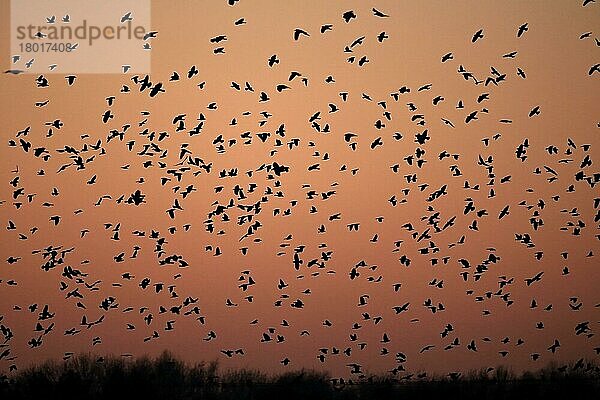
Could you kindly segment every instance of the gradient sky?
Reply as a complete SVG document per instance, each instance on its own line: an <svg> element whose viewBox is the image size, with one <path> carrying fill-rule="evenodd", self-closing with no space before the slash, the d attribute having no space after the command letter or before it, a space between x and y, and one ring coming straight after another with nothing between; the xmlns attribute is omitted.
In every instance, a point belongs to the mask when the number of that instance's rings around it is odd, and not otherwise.
<svg viewBox="0 0 600 400"><path fill-rule="evenodd" d="M598 62L600 7L593 3L582 8L582 1L506 2L478 1L444 2L284 1L242 0L231 7L225 2L152 1L151 22L159 37L152 40L150 81L163 83L166 92L152 98L132 81L132 74L80 74L70 87L60 72L46 74L51 87L37 89L34 74L1 74L4 145L0 146L0 263L0 323L15 334L5 345L11 353L0 361L1 370L75 353L154 355L167 348L189 362L218 359L223 368L249 367L269 372L308 367L348 376L352 362L361 364L364 372L383 373L401 365L408 371L449 372L504 364L518 370L539 368L550 362L597 358L600 275L597 188L598 105L600 72L587 73ZM72 249L57 267L43 272L44 258L35 251L50 246ZM151 142L144 131L168 133L155 156L139 154ZM0 33L0 48L4 70L11 68L7 24ZM74 147L86 162L85 169L59 168L73 161L64 146ZM42 337L43 346L30 349L37 322L54 329ZM182 145L211 168L209 173L179 156ZM78 281L61 275L67 265L88 275ZM48 138L46 122L60 119L65 125ZM159 263L170 255L182 256L189 266ZM110 131L127 125L123 140L107 140ZM136 189L145 194L145 204L126 204ZM189 136L201 112L206 118L201 134ZM277 177L264 166L276 163L290 168ZM173 118L185 113L185 130L177 133ZM119 306L106 311L98 306L111 295ZM38 322L39 312L47 304L55 317ZM197 300L174 315L169 308L182 305L188 296ZM32 152L44 146L51 156L46 162ZM166 212L177 199L181 207L172 220ZM527 140L526 159L517 159L516 150ZM84 314L89 322L105 318L90 329L80 325ZM292 34L297 27L311 34L295 41ZM417 144L415 135L427 129L429 140ZM319 133L308 120L320 111ZM0 14L8 20L9 2L1 2ZM351 9L358 16L346 23L341 16ZM236 168L237 176L220 178L220 172ZM243 239L250 225L259 221L261 227ZM364 41L345 53L344 48L364 35ZM114 117L105 125L100 117L110 109ZM156 253L157 238L163 238L164 255ZM576 325L587 322L589 330L576 335ZM445 184L445 194L433 200L429 197ZM200 72L189 80L186 73L194 64ZM515 239L530 234L531 248ZM18 139L32 143L32 149L25 153ZM209 39L226 34L227 40L215 45ZM171 172L187 166L179 182ZM392 307L407 304L408 311L396 314ZM528 31L517 38L518 27L527 22ZM561 347L553 354L547 349L558 339ZM436 212L440 231L428 223ZM527 286L526 280L541 272L541 279ZM472 43L472 36L482 28L484 37ZM228 358L221 350L244 350ZM147 290L138 286L145 277L151 280ZM470 71L475 78L464 79L459 70ZM466 123L466 117L476 110L478 119ZM222 215L209 213L231 203ZM73 327L81 331L74 336L62 334ZM76 288L83 298L65 297ZM319 33L323 24L333 24L331 31ZM407 356L405 363L396 361L398 351ZM183 314L197 305L201 314ZM294 253L304 262L295 270ZM260 203L260 211L240 208ZM374 16L373 6L390 17ZM531 218L544 220L536 231ZM216 47L225 47L225 54L212 54ZM476 209L463 215L470 200ZM272 54L281 62L268 67ZM417 166L417 148L425 152ZM415 174L417 182L407 182L405 176ZM143 319L150 313L154 318L149 326ZM302 74L289 82L291 70ZM430 298L437 312L423 304ZM181 80L168 81L174 70ZM275 133L284 123L285 137ZM175 321L173 330L165 330L168 321ZM16 135L30 125L28 136ZM266 332L274 341L260 342ZM189 184L196 190L182 197ZM233 192L239 184L245 198ZM466 347L475 340L477 353ZM498 219L506 205L510 214ZM217 338L203 341L212 330ZM278 93L279 83L291 88ZM62 216L56 227L49 219ZM262 91L270 100L258 102ZM378 137L384 145L370 146ZM113 259L123 251L124 262ZM349 278L354 267L361 275ZM247 81L255 92L243 90ZM537 105L541 113L528 116ZM377 41L382 31L390 38ZM280 278L289 286L278 289ZM300 298L302 309L291 306ZM363 55L370 61L357 66ZM440 62L447 52L454 58ZM454 216L454 224L440 230ZM242 290L250 278L256 283ZM233 25L242 16L246 24ZM116 96L109 108L107 96ZM359 222L359 231L347 228ZM453 330L441 336L449 323ZM331 114L329 103L340 110ZM145 342L156 331L160 336Z"/></svg>

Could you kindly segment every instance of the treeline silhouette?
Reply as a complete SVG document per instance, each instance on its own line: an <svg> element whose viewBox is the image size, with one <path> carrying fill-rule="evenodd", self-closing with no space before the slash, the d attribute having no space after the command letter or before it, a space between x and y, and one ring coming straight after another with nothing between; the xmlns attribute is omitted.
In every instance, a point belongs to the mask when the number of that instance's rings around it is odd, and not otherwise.
<svg viewBox="0 0 600 400"><path fill-rule="evenodd" d="M0 377L0 399L7 399L165 399L169 400L188 399L286 399L421 399L425 398L454 399L512 399L519 398L536 399L565 396L569 398L595 398L600 388L600 367L594 362L581 360L561 366L552 364L538 371L517 375L504 367L443 376L429 376L423 373L398 377L386 376L366 376L350 379L332 379L325 373L306 370L294 371L272 376L253 370L219 371L217 362L188 365L167 352L154 359L144 357L133 359L84 355L73 357L63 362L50 361L24 369L13 375Z"/></svg>

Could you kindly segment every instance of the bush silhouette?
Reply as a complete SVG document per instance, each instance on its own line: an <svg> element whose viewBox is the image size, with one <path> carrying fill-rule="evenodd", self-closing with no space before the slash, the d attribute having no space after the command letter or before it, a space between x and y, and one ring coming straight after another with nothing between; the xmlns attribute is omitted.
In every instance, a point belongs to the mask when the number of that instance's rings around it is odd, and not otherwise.
<svg viewBox="0 0 600 400"><path fill-rule="evenodd" d="M293 371L271 376L255 370L242 369L220 373L216 362L187 365L167 351L155 358L142 357L135 359L126 359L114 357L100 357L89 354L80 355L60 363L49 361L22 370L10 377L5 375L0 377L0 399L124 399L131 398L176 400L180 399L253 400L283 399L287 400L304 399L405 399L440 398L449 399L509 399L518 398L539 399L560 396L594 396L600 388L600 367L594 362L580 360L564 365L551 364L537 371L529 371L519 375L502 366L492 369L472 370L461 376L455 375L445 376L405 375L402 379L390 376L369 376L351 380L332 379L325 373L307 370Z"/></svg>

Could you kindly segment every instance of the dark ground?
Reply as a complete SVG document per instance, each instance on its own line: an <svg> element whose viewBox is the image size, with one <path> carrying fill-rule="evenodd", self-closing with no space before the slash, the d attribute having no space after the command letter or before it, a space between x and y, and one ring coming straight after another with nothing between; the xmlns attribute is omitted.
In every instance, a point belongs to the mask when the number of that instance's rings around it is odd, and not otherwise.
<svg viewBox="0 0 600 400"><path fill-rule="evenodd" d="M302 370L269 377L257 371L244 370L220 373L216 363L187 365L166 353L155 359L144 358L128 361L115 358L102 358L87 356L79 356L62 363L49 362L20 371L15 375L3 376L0 386L0 399L122 399L127 398L176 400L181 399L366 399L500 399L595 398L600 388L600 367L594 363L581 360L564 366L552 365L535 372L516 375L502 367L487 371L475 371L460 377L442 376L429 377L423 374L405 375L394 377L358 377L350 381L330 378L324 373Z"/></svg>

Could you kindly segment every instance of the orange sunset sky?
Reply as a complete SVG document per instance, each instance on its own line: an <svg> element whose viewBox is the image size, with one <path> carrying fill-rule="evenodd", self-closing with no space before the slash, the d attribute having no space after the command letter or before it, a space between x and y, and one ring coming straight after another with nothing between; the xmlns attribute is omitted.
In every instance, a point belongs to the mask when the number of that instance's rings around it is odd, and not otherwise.
<svg viewBox="0 0 600 400"><path fill-rule="evenodd" d="M0 370L88 352L100 355L156 355L166 349L189 362L218 360L222 368L254 368L268 373L308 367L347 377L356 363L363 373L449 372L506 365L517 370L539 369L551 361L597 359L599 351L600 215L598 153L600 125L600 5L579 1L317 1L218 0L212 1L151 1L151 28L156 37L139 42L151 44L150 86L161 83L164 91L150 97L151 88L140 90L146 73L65 73L59 69L33 73L10 57L10 2L0 2L2 70L22 69L25 73L0 75L3 142L0 148L0 312ZM41 75L48 80L48 87L37 87ZM116 22L127 10L115 9ZM103 55L119 62L119 53ZM77 76L71 85L65 75Z"/></svg>

